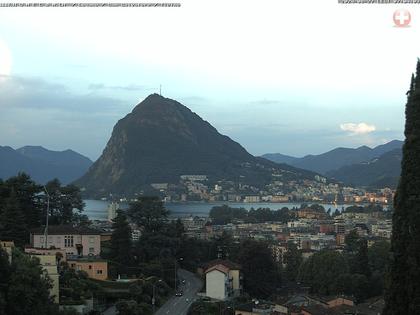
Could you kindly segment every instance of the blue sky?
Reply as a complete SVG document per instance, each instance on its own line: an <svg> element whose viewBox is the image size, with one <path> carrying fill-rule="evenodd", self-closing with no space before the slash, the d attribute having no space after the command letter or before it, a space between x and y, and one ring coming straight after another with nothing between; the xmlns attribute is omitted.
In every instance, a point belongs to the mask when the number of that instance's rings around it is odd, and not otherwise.
<svg viewBox="0 0 420 315"><path fill-rule="evenodd" d="M253 1L181 0L182 8L49 8L42 9L0 8L0 144L15 147L26 145L41 145L54 150L73 149L95 160L101 153L112 131L114 124L150 93L157 92L162 83L164 96L176 99L207 120L221 132L242 144L253 155L276 152L298 156L326 151L338 146L354 147L365 144L372 146L403 137L405 93L420 50L420 5L404 6L412 15L411 28L395 28L392 17L397 5L340 5L335 1L265 1L263 5Z"/></svg>

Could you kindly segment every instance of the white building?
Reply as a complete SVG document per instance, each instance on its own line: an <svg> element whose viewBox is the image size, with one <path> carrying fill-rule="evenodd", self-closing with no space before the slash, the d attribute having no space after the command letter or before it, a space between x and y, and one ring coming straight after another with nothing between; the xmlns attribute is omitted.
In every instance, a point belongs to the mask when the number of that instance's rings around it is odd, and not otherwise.
<svg viewBox="0 0 420 315"><path fill-rule="evenodd" d="M216 260L208 266L209 267L205 270L206 280L206 296L213 299L221 300L225 300L232 297L240 295L241 288L240 267L232 262L220 260Z"/></svg>
<svg viewBox="0 0 420 315"><path fill-rule="evenodd" d="M115 202L111 202L108 207L108 220L111 221L115 219L117 215L117 211L119 208L119 204Z"/></svg>

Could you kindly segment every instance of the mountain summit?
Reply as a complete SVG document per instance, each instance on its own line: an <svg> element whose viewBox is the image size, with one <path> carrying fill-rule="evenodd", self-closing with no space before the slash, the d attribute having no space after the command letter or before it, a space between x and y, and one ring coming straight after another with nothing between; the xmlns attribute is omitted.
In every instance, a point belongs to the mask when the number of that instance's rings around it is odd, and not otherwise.
<svg viewBox="0 0 420 315"><path fill-rule="evenodd" d="M212 126L179 102L156 94L152 94L134 108L132 112L119 121L114 127L111 137L101 156L83 177L75 183L86 189L88 194L98 197L113 193L121 195L129 195L150 189L152 183L178 183L181 175L207 175L210 182L222 179L238 181L240 177L244 183L262 184L271 180L273 170L284 173L284 176L309 177L313 178L314 174L285 165L279 165L264 159L255 157L250 154L239 144L228 137L221 134Z"/></svg>

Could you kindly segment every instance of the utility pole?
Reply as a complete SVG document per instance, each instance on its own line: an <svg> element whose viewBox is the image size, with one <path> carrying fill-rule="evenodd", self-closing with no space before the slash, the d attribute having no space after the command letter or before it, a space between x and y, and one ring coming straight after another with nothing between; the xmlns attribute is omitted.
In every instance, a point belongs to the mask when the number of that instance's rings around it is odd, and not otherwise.
<svg viewBox="0 0 420 315"><path fill-rule="evenodd" d="M44 188L47 198L47 203L46 220L46 226L44 232L44 239L45 237L44 244L45 248L48 248L48 231L49 209L50 197L47 189L45 185Z"/></svg>

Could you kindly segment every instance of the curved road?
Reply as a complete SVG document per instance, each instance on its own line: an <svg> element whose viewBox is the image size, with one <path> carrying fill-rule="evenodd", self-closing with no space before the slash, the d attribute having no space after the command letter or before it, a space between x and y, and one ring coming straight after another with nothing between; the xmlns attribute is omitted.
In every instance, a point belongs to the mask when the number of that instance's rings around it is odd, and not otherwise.
<svg viewBox="0 0 420 315"><path fill-rule="evenodd" d="M202 281L192 273L182 269L179 269L178 274L180 280L185 279L185 284L179 285L179 289L183 290L183 296L178 297L176 296L171 297L154 315L187 315L189 309L191 305L197 298L197 293L201 289L202 285Z"/></svg>

